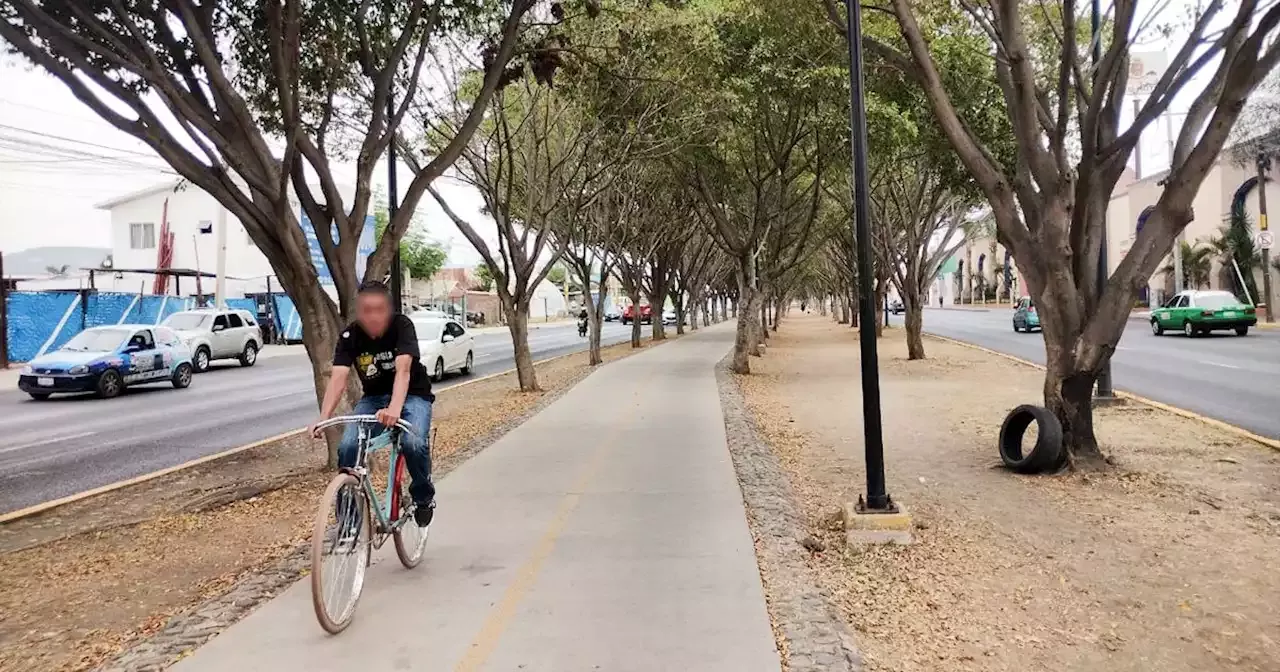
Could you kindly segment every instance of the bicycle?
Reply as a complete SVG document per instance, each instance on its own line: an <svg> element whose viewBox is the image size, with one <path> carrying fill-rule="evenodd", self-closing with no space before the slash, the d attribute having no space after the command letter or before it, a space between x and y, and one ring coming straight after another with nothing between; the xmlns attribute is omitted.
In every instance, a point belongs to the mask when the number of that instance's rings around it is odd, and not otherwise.
<svg viewBox="0 0 1280 672"><path fill-rule="evenodd" d="M376 415L352 415L336 417L316 424L317 429L359 423L358 454L354 467L344 469L330 481L319 504L313 529L311 583L314 610L321 627L332 635L346 629L354 615L373 550L382 546L389 537L393 537L398 558L406 568L413 569L421 560L428 533L414 522L415 505L409 491L409 475L400 444L402 433L417 438L409 424L400 419L394 427L371 437L370 425L378 423ZM385 496L380 500L366 465L367 456L389 448L389 468Z"/></svg>

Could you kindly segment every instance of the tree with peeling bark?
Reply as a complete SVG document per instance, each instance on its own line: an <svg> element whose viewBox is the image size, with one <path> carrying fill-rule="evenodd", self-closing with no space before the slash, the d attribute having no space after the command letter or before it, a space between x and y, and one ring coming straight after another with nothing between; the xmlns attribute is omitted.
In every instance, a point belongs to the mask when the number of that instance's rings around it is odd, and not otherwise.
<svg viewBox="0 0 1280 672"><path fill-rule="evenodd" d="M1191 203L1218 156L1249 95L1280 59L1280 5L1244 0L1231 6L1212 0L1191 18L1186 36L1127 128L1120 125L1128 78L1129 48L1152 30L1153 18L1134 0L1117 0L1094 48L1080 39L1082 23L1089 22L1088 8L1066 1L1050 13L1043 4L961 0L953 13L940 5L891 0L878 8L893 19L898 33L890 39L867 38L863 43L873 58L908 75L918 83L947 139L991 207L998 238L1014 254L1025 285L1040 313L1046 350L1045 403L1063 425L1067 465L1103 464L1093 424L1092 393L1098 374L1114 352L1139 289L1167 255L1178 233L1192 220ZM1165 189L1135 241L1110 274L1098 272L1107 203L1142 133L1203 72L1208 84L1191 98L1187 117L1177 137ZM1001 93L1002 110L1011 125L1016 150L1011 158L994 151L974 128L981 123L963 103L973 82L957 80L940 67L938 55L976 42ZM826 0L832 21L844 30L842 15Z"/></svg>
<svg viewBox="0 0 1280 672"><path fill-rule="evenodd" d="M241 222L298 309L318 395L322 393L339 327L349 315L358 284L356 251L370 208L372 172L406 113L406 104L391 101L392 88L411 98L424 79L426 57L441 38L472 36L489 40L489 65L472 91L470 113L408 188L403 206L368 262L365 277L383 278L426 186L453 162L480 120L504 66L517 50L533 0L508 2L408 0L392 4L337 0L273 0L269 2L172 0L160 3L131 0L14 0L0 4L0 39L10 49L63 82L77 99L114 127L144 142L186 180L207 192ZM312 263L300 217L308 218L332 279L331 297ZM354 162L354 190L339 188L334 163ZM330 441L331 462L336 439Z"/></svg>

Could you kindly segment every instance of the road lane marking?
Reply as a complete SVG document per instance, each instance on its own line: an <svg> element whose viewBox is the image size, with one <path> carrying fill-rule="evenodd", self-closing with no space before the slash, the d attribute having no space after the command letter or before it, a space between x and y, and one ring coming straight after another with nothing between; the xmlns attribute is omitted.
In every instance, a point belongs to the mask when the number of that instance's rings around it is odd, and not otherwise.
<svg viewBox="0 0 1280 672"><path fill-rule="evenodd" d="M250 401L264 401L302 394L307 392L309 390L297 390L293 391L289 391L255 398Z"/></svg>
<svg viewBox="0 0 1280 672"><path fill-rule="evenodd" d="M99 432L93 431L89 431L66 435L58 436L10 447L0 448L0 454L17 451L54 442L82 438L97 434Z"/></svg>
<svg viewBox="0 0 1280 672"><path fill-rule="evenodd" d="M1221 363L1211 361L1203 360L1199 360L1198 359L1199 363L1231 369L1242 369L1243 367Z"/></svg>

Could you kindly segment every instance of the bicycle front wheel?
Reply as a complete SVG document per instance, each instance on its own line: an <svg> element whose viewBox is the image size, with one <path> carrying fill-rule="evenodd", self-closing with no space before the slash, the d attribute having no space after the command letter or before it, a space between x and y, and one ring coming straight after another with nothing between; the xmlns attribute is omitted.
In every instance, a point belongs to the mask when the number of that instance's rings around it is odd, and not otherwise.
<svg viewBox="0 0 1280 672"><path fill-rule="evenodd" d="M313 530L311 579L313 603L318 621L328 633L337 634L348 626L354 614L361 592L372 549L371 541L372 531L369 503L358 479L350 474L340 474L331 481L319 503Z"/></svg>
<svg viewBox="0 0 1280 672"><path fill-rule="evenodd" d="M409 491L410 478L407 470L406 457L402 453L398 456L392 495L392 508L391 519L395 522L394 543L398 558L406 568L414 568L420 563L428 536L428 529L419 527L415 521L413 511L414 507L412 497Z"/></svg>

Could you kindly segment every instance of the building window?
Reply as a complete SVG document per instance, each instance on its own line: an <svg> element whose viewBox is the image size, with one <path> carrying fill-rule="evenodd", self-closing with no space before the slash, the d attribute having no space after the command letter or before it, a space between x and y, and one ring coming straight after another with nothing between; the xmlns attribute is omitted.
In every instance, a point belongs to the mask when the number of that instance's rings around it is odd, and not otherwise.
<svg viewBox="0 0 1280 672"><path fill-rule="evenodd" d="M130 249L154 249L156 245L155 232L153 223L130 223Z"/></svg>

